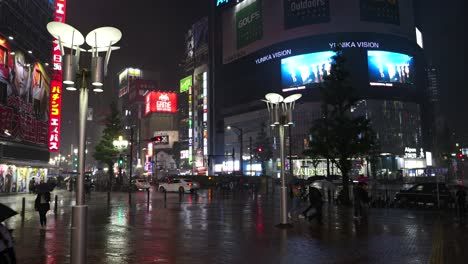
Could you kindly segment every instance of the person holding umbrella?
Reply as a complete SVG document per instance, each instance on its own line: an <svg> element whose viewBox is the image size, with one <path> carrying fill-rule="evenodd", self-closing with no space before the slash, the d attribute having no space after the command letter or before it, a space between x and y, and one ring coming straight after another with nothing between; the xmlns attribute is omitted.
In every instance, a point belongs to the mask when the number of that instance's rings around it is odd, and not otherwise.
<svg viewBox="0 0 468 264"><path fill-rule="evenodd" d="M0 263L11 264L16 264L16 257L14 249L13 239L12 234L12 230L10 230L2 224L2 222L18 213L7 206L0 203Z"/></svg>
<svg viewBox="0 0 468 264"><path fill-rule="evenodd" d="M39 213L41 228L45 228L47 223L46 220L46 215L48 210L50 210L50 197L51 197L49 185L41 181L41 182L36 188L37 196L35 202L35 210L39 212Z"/></svg>

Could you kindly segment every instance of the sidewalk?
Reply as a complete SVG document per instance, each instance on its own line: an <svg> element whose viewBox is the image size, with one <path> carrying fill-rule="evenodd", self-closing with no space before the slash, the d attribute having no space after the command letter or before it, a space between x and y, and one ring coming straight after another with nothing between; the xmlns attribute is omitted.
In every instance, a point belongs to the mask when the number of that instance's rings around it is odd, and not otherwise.
<svg viewBox="0 0 468 264"><path fill-rule="evenodd" d="M184 195L180 201L177 193L168 193L166 204L162 193L152 192L148 204L145 191L132 194L132 205L128 205L128 193L113 193L109 205L106 193L92 193L89 203L88 240L88 263L243 263L419 263L465 263L468 247L465 242L468 237L466 226L458 226L446 216L439 216L438 212L421 210L373 209L367 223L357 224L352 221L352 212L349 208L324 207L324 222L322 226L304 221L295 222L293 228L286 230L276 228L279 218L278 193L266 195L247 193L224 194L204 190L198 196ZM19 215L7 223L14 228L19 263L69 263L71 206L74 202L74 193L66 192L59 194L59 209L56 215L51 210L48 215L48 229L44 231L39 230L38 215L27 202L27 213L23 224ZM12 196L6 201L13 204L22 200ZM26 201L31 201L32 195Z"/></svg>

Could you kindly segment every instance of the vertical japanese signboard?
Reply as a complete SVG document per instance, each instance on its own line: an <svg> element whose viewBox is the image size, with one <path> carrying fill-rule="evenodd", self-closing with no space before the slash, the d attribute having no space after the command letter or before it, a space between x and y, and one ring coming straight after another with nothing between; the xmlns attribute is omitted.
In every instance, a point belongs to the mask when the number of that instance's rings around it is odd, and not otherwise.
<svg viewBox="0 0 468 264"><path fill-rule="evenodd" d="M52 60L53 66L53 72L52 77L50 94L49 123L49 152L58 152L60 147L60 135L61 113L62 91L62 56L59 44L57 38L53 42ZM54 21L64 23L66 16L66 0L55 0L54 10Z"/></svg>

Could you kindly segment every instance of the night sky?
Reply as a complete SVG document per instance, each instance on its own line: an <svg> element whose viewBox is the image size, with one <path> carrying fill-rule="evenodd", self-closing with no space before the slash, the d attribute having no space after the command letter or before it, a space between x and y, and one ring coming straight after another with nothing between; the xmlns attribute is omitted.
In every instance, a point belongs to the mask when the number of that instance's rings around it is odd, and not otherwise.
<svg viewBox="0 0 468 264"><path fill-rule="evenodd" d="M131 66L153 71L160 71L162 78L161 88L177 90L179 80L182 75L178 66L184 55L184 35L190 25L207 14L211 0L136 0L132 1L124 0L69 0L67 10L67 22L77 28L85 35L94 28L102 26L114 26L122 30L123 38L117 45L121 46L121 50L113 52L110 63L110 73L108 77L112 82L106 81L106 94L97 96L91 95L91 107L107 105L112 95L116 93L116 73L125 67ZM463 36L468 23L466 13L468 9L466 1L460 0L452 0L447 2L438 0L415 0L417 23L424 35L425 52L429 62L438 68L440 75L440 97L443 111L447 118L452 128L456 129L458 134L468 134L468 125L465 107L468 101L468 91L465 79L467 75L466 61L468 61L466 49L468 43ZM68 93L65 97L65 120L75 117L77 110L77 97Z"/></svg>

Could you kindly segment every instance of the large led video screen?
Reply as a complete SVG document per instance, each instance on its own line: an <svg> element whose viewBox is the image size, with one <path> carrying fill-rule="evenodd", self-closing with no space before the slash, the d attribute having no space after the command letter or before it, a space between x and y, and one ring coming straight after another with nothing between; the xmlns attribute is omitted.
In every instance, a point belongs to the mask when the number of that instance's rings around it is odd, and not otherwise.
<svg viewBox="0 0 468 264"><path fill-rule="evenodd" d="M335 52L331 51L325 51L323 52L319 52L300 55L286 58L281 60L281 70L283 91L302 89L306 88L308 86L321 83L324 81L324 77L330 75L331 66Z"/></svg>
<svg viewBox="0 0 468 264"><path fill-rule="evenodd" d="M411 56L404 54L386 51L376 50L368 50L368 67L370 86L393 86L413 84L414 80L413 59Z"/></svg>

